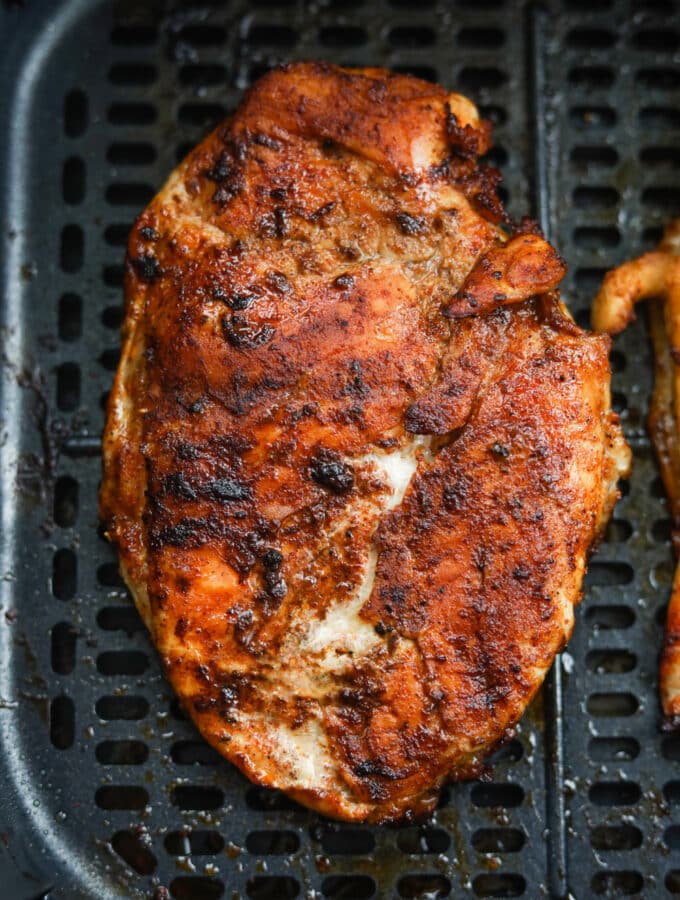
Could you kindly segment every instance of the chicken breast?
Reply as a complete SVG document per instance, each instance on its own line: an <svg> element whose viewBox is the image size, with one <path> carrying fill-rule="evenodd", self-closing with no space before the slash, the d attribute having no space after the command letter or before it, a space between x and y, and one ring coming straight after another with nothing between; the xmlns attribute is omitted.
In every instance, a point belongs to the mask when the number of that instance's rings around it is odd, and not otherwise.
<svg viewBox="0 0 680 900"><path fill-rule="evenodd" d="M495 191L497 175L476 162L489 145L489 130L469 100L422 81L376 69L348 70L308 62L270 72L251 89L239 110L190 154L136 223L128 245L123 353L111 397L105 437L101 514L120 553L122 571L163 660L168 678L205 738L255 782L277 788L323 813L349 820L385 821L413 817L432 809L445 779L473 777L487 753L512 730L570 633L589 550L603 528L630 460L609 397L609 339L577 329L553 292L565 269L554 249L526 224L509 235Z"/></svg>

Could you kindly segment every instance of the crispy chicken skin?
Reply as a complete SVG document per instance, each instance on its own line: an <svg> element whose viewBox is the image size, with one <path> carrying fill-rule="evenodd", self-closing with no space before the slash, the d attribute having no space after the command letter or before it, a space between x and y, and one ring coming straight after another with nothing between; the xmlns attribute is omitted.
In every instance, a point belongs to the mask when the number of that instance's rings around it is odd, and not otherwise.
<svg viewBox="0 0 680 900"><path fill-rule="evenodd" d="M620 332L633 320L635 303L648 298L650 330L655 359L655 380L648 421L648 427L655 449L672 516L673 547L677 557L680 551L680 218L668 225L658 248L609 272L593 303L592 322L596 330L613 334ZM664 716L664 727L680 728L680 564L676 571L667 613L664 641L659 670L660 697Z"/></svg>
<svg viewBox="0 0 680 900"><path fill-rule="evenodd" d="M422 81L376 69L348 70L307 62L278 69L259 80L236 113L192 152L137 221L128 244L122 358L109 404L100 511L120 555L122 571L162 658L168 678L205 738L258 784L279 788L325 814L348 820L389 821L421 815L432 809L445 779L473 777L487 753L513 728L570 633L589 549L607 521L629 459L609 397L609 339L576 328L554 291L565 269L555 251L528 226L507 239L494 173L476 162L489 145L489 130L469 100Z"/></svg>

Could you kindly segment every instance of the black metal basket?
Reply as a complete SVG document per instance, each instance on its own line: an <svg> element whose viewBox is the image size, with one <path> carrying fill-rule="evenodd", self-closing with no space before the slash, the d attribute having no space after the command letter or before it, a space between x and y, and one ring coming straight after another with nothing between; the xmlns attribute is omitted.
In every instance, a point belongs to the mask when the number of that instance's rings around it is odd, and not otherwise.
<svg viewBox="0 0 680 900"><path fill-rule="evenodd" d="M118 357L123 252L129 225L187 149L238 103L242 89L274 63L295 58L325 58L346 64L385 64L469 93L496 126L492 160L504 172L506 197L513 214L535 213L571 265L564 292L580 323L587 324L590 299L605 270L656 243L664 220L680 213L680 17L676 3L581 0L537 6L506 0L287 0L242 0L186 2L6 0L0 7L0 189L2 306L2 564L0 574L0 898L133 898L359 898L667 896L680 891L680 736L659 734L656 665L673 565L668 514L644 425L652 364L643 322L626 332L613 350L614 398L635 453L635 473L590 570L572 641L510 743L496 755L492 782L451 785L428 824L397 829L334 824L250 783L204 744L176 705L137 613L119 580L114 553L98 531L96 504L103 407Z"/></svg>

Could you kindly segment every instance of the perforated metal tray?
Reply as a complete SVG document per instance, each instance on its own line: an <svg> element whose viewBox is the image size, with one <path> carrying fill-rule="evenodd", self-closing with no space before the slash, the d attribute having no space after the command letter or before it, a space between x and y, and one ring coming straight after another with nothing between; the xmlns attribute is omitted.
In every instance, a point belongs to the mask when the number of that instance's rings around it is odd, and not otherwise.
<svg viewBox="0 0 680 900"><path fill-rule="evenodd" d="M471 95L496 125L492 160L502 168L511 212L536 214L571 265L565 293L583 324L592 294L606 268L653 245L665 218L680 214L680 21L676 3L579 0L536 7L508 0L333 0L311 4L263 0L186 3L28 0L0 5L0 189L2 305L2 544L0 630L0 898L99 898L120 897L226 898L511 897L667 896L680 891L680 738L657 731L656 664L672 570L668 516L643 420L650 389L650 355L643 321L618 340L613 354L615 399L635 454L635 473L591 569L572 641L514 738L496 757L492 781L451 786L428 824L404 828L347 827L326 821L277 795L254 787L203 743L176 706L137 614L119 580L113 552L99 534L96 507L103 405L117 361L123 250L129 225L184 152L237 103L243 87L278 60L319 57L347 64L383 64L433 79Z"/></svg>

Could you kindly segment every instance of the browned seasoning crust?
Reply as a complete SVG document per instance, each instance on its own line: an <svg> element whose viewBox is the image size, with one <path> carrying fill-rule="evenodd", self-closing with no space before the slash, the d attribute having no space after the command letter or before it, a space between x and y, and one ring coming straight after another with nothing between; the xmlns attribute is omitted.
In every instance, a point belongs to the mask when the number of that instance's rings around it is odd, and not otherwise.
<svg viewBox="0 0 680 900"><path fill-rule="evenodd" d="M206 739L257 783L281 788L315 809L344 819L383 821L421 815L434 807L443 780L474 775L485 755L514 726L570 632L588 550L608 517L629 458L609 402L608 339L578 330L552 292L565 271L553 248L528 228L507 242L494 174L476 162L489 145L489 129L469 101L419 80L378 70L347 70L310 62L281 68L259 80L235 115L193 151L135 224L128 248L123 355L109 406L100 507L129 585L163 659L167 676Z"/></svg>

